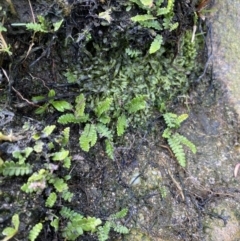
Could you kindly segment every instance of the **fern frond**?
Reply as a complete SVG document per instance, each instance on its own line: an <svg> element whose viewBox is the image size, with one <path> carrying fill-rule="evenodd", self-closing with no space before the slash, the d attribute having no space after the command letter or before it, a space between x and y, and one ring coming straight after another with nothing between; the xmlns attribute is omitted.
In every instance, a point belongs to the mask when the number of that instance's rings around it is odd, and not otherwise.
<svg viewBox="0 0 240 241"><path fill-rule="evenodd" d="M122 136L124 134L125 130L125 129L127 126L127 120L125 115L124 114L120 116L117 121L117 134L118 136Z"/></svg>
<svg viewBox="0 0 240 241"><path fill-rule="evenodd" d="M196 146L189 140L184 136L181 135L177 133L174 135L177 135L181 143L185 145L190 148L191 151L195 154L196 154L197 150Z"/></svg>
<svg viewBox="0 0 240 241"><path fill-rule="evenodd" d="M60 112L64 112L66 110L70 110L72 109L72 105L66 101L62 100L58 100L60 101L52 101L51 104L52 104L54 108Z"/></svg>
<svg viewBox="0 0 240 241"><path fill-rule="evenodd" d="M84 114L86 102L85 98L83 94L80 94L80 95L76 97L75 102L76 103L75 110L75 117L79 117L84 116Z"/></svg>
<svg viewBox="0 0 240 241"><path fill-rule="evenodd" d="M182 114L178 116L176 120L179 126L180 126L180 124L188 118L188 114Z"/></svg>
<svg viewBox="0 0 240 241"><path fill-rule="evenodd" d="M61 210L60 213L62 217L68 219L72 219L76 217L78 217L78 219L82 219L83 217L83 216L71 209L64 206Z"/></svg>
<svg viewBox="0 0 240 241"><path fill-rule="evenodd" d="M150 14L145 14L143 15L137 15L131 18L131 19L133 22L137 22L151 20L152 20L157 18Z"/></svg>
<svg viewBox="0 0 240 241"><path fill-rule="evenodd" d="M69 191L63 191L61 195L64 200L70 202L71 202L72 198L74 194Z"/></svg>
<svg viewBox="0 0 240 241"><path fill-rule="evenodd" d="M126 108L129 113L134 113L138 111L146 108L146 96L142 95L140 95L136 97L131 100L130 103L127 104Z"/></svg>
<svg viewBox="0 0 240 241"><path fill-rule="evenodd" d="M185 167L186 165L186 159L182 144L181 145L181 140L179 138L177 134L173 134L170 138L167 139L168 143L171 148L171 149L173 152L177 160L182 167Z"/></svg>
<svg viewBox="0 0 240 241"><path fill-rule="evenodd" d="M36 239L39 235L43 227L42 223L39 223L37 224L31 229L28 237L30 240L31 241L35 241Z"/></svg>
<svg viewBox="0 0 240 241"><path fill-rule="evenodd" d="M127 54L129 56L133 58L135 58L142 54L142 52L140 50L136 49L126 48L125 51Z"/></svg>
<svg viewBox="0 0 240 241"><path fill-rule="evenodd" d="M143 21L139 22L140 25L146 28L152 29L150 28L152 28L156 30L162 30L162 26L160 24L157 20L146 20L148 21Z"/></svg>
<svg viewBox="0 0 240 241"><path fill-rule="evenodd" d="M52 183L55 188L58 192L62 192L68 190L68 186L62 178L53 178L49 180L49 183Z"/></svg>
<svg viewBox="0 0 240 241"><path fill-rule="evenodd" d="M118 219L122 218L126 216L128 212L128 210L129 209L125 208L120 211L116 213L111 215L110 218L113 219Z"/></svg>
<svg viewBox="0 0 240 241"><path fill-rule="evenodd" d="M128 234L129 233L129 229L126 227L122 225L118 224L112 223L112 227L115 232L122 234Z"/></svg>
<svg viewBox="0 0 240 241"><path fill-rule="evenodd" d="M106 148L106 152L109 158L114 159L114 148L113 143L109 140L107 140L109 139L105 140Z"/></svg>
<svg viewBox="0 0 240 241"><path fill-rule="evenodd" d="M104 225L105 226L102 226L98 227L98 229L97 233L99 241L104 241L108 240L109 236L110 228L111 228L111 224L108 220Z"/></svg>
<svg viewBox="0 0 240 241"><path fill-rule="evenodd" d="M176 114L172 113L169 112L169 113L164 114L163 116L166 123L169 128L175 128L179 127L179 125L177 121L176 121L178 117Z"/></svg>
<svg viewBox="0 0 240 241"><path fill-rule="evenodd" d="M3 176L20 176L27 175L31 173L32 173L32 168L30 164L22 163L23 164L12 162L14 161L5 161L3 165L1 167L0 172L2 172Z"/></svg>
<svg viewBox="0 0 240 241"><path fill-rule="evenodd" d="M89 116L88 115L84 115L80 117L75 117L74 114L72 114L68 113L70 114L65 114L59 117L58 119L58 123L62 124L77 123L85 123L89 118Z"/></svg>
<svg viewBox="0 0 240 241"><path fill-rule="evenodd" d="M156 36L151 44L149 51L150 54L154 53L160 49L161 47L161 43L162 45L163 40L162 36L158 34L157 36L156 34Z"/></svg>
<svg viewBox="0 0 240 241"><path fill-rule="evenodd" d="M99 117L105 112L109 110L113 100L112 98L107 98L103 101L101 101L97 103L97 107L94 110L97 116Z"/></svg>
<svg viewBox="0 0 240 241"><path fill-rule="evenodd" d="M101 123L98 123L97 126L97 132L101 135L99 136L106 137L109 139L112 139L112 134L110 129L109 131L109 128L105 125Z"/></svg>
<svg viewBox="0 0 240 241"><path fill-rule="evenodd" d="M62 131L62 137L63 135L62 142L63 147L64 146L68 144L70 135L70 129L71 128L67 127Z"/></svg>
<svg viewBox="0 0 240 241"><path fill-rule="evenodd" d="M47 207L51 207L49 208L53 207L53 206L55 203L57 199L57 194L54 192L50 193L50 194L45 203L46 208Z"/></svg>
<svg viewBox="0 0 240 241"><path fill-rule="evenodd" d="M90 148L91 147L92 147L96 144L97 138L96 126L92 124L86 124L86 125L83 132L80 137L79 140L80 147L85 151L88 152Z"/></svg>

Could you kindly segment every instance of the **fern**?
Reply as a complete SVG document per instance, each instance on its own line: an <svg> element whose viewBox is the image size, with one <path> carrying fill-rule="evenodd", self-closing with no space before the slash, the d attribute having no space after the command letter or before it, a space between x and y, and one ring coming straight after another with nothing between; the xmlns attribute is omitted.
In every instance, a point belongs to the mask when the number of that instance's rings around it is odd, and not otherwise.
<svg viewBox="0 0 240 241"><path fill-rule="evenodd" d="M21 163L23 164L12 162L14 161L5 161L3 165L1 166L0 171L3 175L4 176L22 176L30 174L32 172L32 168L30 164Z"/></svg>
<svg viewBox="0 0 240 241"><path fill-rule="evenodd" d="M74 194L68 191L63 191L61 195L64 200L70 202L71 202L73 195Z"/></svg>
<svg viewBox="0 0 240 241"><path fill-rule="evenodd" d="M109 158L114 159L114 149L113 144L110 140L106 139L108 140L105 140L106 148L106 152Z"/></svg>
<svg viewBox="0 0 240 241"><path fill-rule="evenodd" d="M181 143L180 138L179 140L178 135L175 134L173 135L169 138L168 139L168 143L176 158L181 166L184 167L186 166L186 159L182 144Z"/></svg>
<svg viewBox="0 0 240 241"><path fill-rule="evenodd" d="M53 178L49 180L49 183L52 183L55 188L58 192L62 192L68 190L68 186L62 178Z"/></svg>
<svg viewBox="0 0 240 241"><path fill-rule="evenodd" d="M156 30L162 30L162 27L160 23L156 20L146 20L148 21L143 21L139 22L140 25L146 28L152 28Z"/></svg>
<svg viewBox="0 0 240 241"><path fill-rule="evenodd" d="M78 117L76 118L84 116L84 114L86 102L85 98L83 94L79 94L81 95L77 96L75 100L76 104L75 109L75 114L74 112L75 117Z"/></svg>
<svg viewBox="0 0 240 241"><path fill-rule="evenodd" d="M125 50L126 54L132 58L135 58L142 54L142 52L141 51L136 49L126 48Z"/></svg>
<svg viewBox="0 0 240 241"><path fill-rule="evenodd" d="M82 134L79 139L80 146L82 149L83 150L87 152L89 151L90 147L94 146L96 144L97 138L96 126L92 124L86 124L86 125Z"/></svg>
<svg viewBox="0 0 240 241"><path fill-rule="evenodd" d="M110 218L113 219L118 219L123 218L127 215L128 211L128 210L129 209L125 208L120 211L116 213L111 215Z"/></svg>
<svg viewBox="0 0 240 241"><path fill-rule="evenodd" d="M98 123L96 127L97 127L97 131L100 135L101 137L105 137L109 139L112 139L112 134L108 127L105 125L101 123Z"/></svg>
<svg viewBox="0 0 240 241"><path fill-rule="evenodd" d="M66 128L62 131L62 138L61 142L62 146L64 146L68 144L70 135L70 128L68 127Z"/></svg>
<svg viewBox="0 0 240 241"><path fill-rule="evenodd" d="M52 220L50 224L54 229L56 233L57 232L59 228L59 218L56 218Z"/></svg>
<svg viewBox="0 0 240 241"><path fill-rule="evenodd" d="M97 234L99 241L106 241L109 237L109 233L111 228L111 224L108 220L104 225L105 226L99 226L97 232Z"/></svg>
<svg viewBox="0 0 240 241"><path fill-rule="evenodd" d="M155 36L154 40L151 45L149 51L150 54L154 53L160 49L163 39L161 35L156 35L156 38Z"/></svg>
<svg viewBox="0 0 240 241"><path fill-rule="evenodd" d="M6 236L2 241L6 241L11 239L17 234L19 227L20 222L19 221L19 216L18 214L14 214L11 221L13 227L6 227L2 232L3 235Z"/></svg>
<svg viewBox="0 0 240 241"><path fill-rule="evenodd" d="M49 208L53 207L53 206L55 203L57 199L57 194L54 192L50 193L50 194L45 203L46 208L47 207L51 207Z"/></svg>
<svg viewBox="0 0 240 241"><path fill-rule="evenodd" d="M80 117L75 117L74 114L72 114L68 113L70 114L65 114L59 117L58 122L58 123L62 124L77 123L83 123L88 122L86 121L90 118L89 117L88 115L84 115Z"/></svg>
<svg viewBox="0 0 240 241"><path fill-rule="evenodd" d="M124 134L125 130L125 129L127 126L127 120L125 115L122 115L118 118L117 123L117 134L118 136L122 136Z"/></svg>
<svg viewBox="0 0 240 241"><path fill-rule="evenodd" d="M77 216L80 220L81 218L82 220L83 216L71 209L66 207L63 207L60 212L60 214L63 218L68 219L70 219Z"/></svg>
<svg viewBox="0 0 240 241"><path fill-rule="evenodd" d="M145 21L150 20L156 19L157 18L150 14L145 14L143 15L137 15L131 18L132 21L137 22Z"/></svg>
<svg viewBox="0 0 240 241"><path fill-rule="evenodd" d="M128 104L126 108L129 113L134 113L138 111L146 108L146 100L145 102L146 96L142 95L140 95L131 100Z"/></svg>
<svg viewBox="0 0 240 241"><path fill-rule="evenodd" d="M169 13L173 12L174 2L174 0L168 0L168 2L167 7L161 8L159 8L157 12L157 16L161 15L165 15Z"/></svg>
<svg viewBox="0 0 240 241"><path fill-rule="evenodd" d="M195 145L185 137L177 133L174 133L173 130L174 129L178 128L182 122L188 118L188 114L183 114L178 116L175 114L171 113L167 113L163 115L165 121L168 127L163 131L162 137L166 138L170 147L174 154L177 160L182 167L186 167L186 158L185 153L183 148L183 144L190 148L191 151L195 154L197 150Z"/></svg>
<svg viewBox="0 0 240 241"><path fill-rule="evenodd" d="M37 237L38 237L40 233L43 228L43 227L42 223L39 223L37 224L31 229L28 237L30 240L31 241L35 241Z"/></svg>
<svg viewBox="0 0 240 241"><path fill-rule="evenodd" d="M97 103L97 107L94 110L97 116L99 117L105 112L109 110L112 103L113 98L112 100L112 98L107 98L103 101L101 101Z"/></svg>

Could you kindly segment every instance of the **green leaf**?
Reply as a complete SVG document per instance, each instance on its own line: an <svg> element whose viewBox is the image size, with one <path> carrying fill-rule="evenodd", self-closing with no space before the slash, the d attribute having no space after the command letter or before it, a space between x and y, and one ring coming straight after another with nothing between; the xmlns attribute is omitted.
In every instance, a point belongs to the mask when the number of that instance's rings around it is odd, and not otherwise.
<svg viewBox="0 0 240 241"><path fill-rule="evenodd" d="M157 18L152 15L146 14L144 15L136 15L136 16L131 18L132 21L136 22L145 21L155 19Z"/></svg>
<svg viewBox="0 0 240 241"><path fill-rule="evenodd" d="M118 136L122 136L124 134L125 130L125 129L127 126L127 120L125 115L123 114L118 118L117 123L117 134Z"/></svg>
<svg viewBox="0 0 240 241"><path fill-rule="evenodd" d="M77 96L75 100L76 104L75 109L75 114L74 112L75 117L79 117L84 116L85 107L86 103L85 102L85 98L83 94L79 94L81 95Z"/></svg>
<svg viewBox="0 0 240 241"><path fill-rule="evenodd" d="M113 161L114 157L114 148L113 144L110 140L106 139L108 140L105 140L106 148L106 152L109 158L111 158Z"/></svg>
<svg viewBox="0 0 240 241"><path fill-rule="evenodd" d="M153 0L140 0L141 2L144 6L149 6L150 8L153 4Z"/></svg>
<svg viewBox="0 0 240 241"><path fill-rule="evenodd" d="M61 20L54 23L53 24L54 28L54 32L58 31L62 24L64 20L65 19L61 19Z"/></svg>
<svg viewBox="0 0 240 241"><path fill-rule="evenodd" d="M50 193L50 194L45 203L45 206L48 207L52 208L55 203L57 199L57 194L54 192Z"/></svg>
<svg viewBox="0 0 240 241"><path fill-rule="evenodd" d="M46 126L42 132L42 133L46 135L44 136L47 137L52 134L53 130L57 127L54 125L49 125L51 126Z"/></svg>
<svg viewBox="0 0 240 241"><path fill-rule="evenodd" d="M78 225L82 227L81 228L85 231L89 231L94 232L96 231L96 227L102 223L102 221L98 218L92 217L89 217L85 218L81 219L83 220L78 221Z"/></svg>
<svg viewBox="0 0 240 241"><path fill-rule="evenodd" d="M39 223L37 224L30 230L28 238L31 240L29 241L35 241L38 236L43 228L43 227L42 223Z"/></svg>
<svg viewBox="0 0 240 241"><path fill-rule="evenodd" d="M53 218L53 222L52 220L50 224L54 229L56 233L57 232L59 228L59 218L55 218L54 220Z"/></svg>
<svg viewBox="0 0 240 241"><path fill-rule="evenodd" d="M6 236L2 241L6 241L10 239L16 235L18 231L20 222L19 221L19 216L18 214L14 214L12 218L12 224L14 227L15 228L9 227L5 228L2 232L3 235Z"/></svg>
<svg viewBox="0 0 240 241"><path fill-rule="evenodd" d="M72 105L66 101L62 100L58 101L54 101L50 103L54 106L54 108L61 112L64 112L66 110L70 110L72 109Z"/></svg>
<svg viewBox="0 0 240 241"><path fill-rule="evenodd" d="M48 97L51 98L55 97L56 93L55 94L55 90L51 89L48 94Z"/></svg>
<svg viewBox="0 0 240 241"><path fill-rule="evenodd" d="M106 137L109 139L113 138L112 137L111 129L110 131L109 128L105 125L101 123L98 123L97 126L97 132L101 135L99 136Z"/></svg>
<svg viewBox="0 0 240 241"><path fill-rule="evenodd" d="M126 108L129 113L134 113L138 111L146 108L146 100L145 102L146 96L142 95L140 95L136 97L130 101L131 102L127 104Z"/></svg>
<svg viewBox="0 0 240 241"><path fill-rule="evenodd" d="M90 147L92 147L96 144L97 138L97 134L95 125L91 124L86 124L84 130L79 139L80 146L82 149L83 150L87 152L89 151Z"/></svg>
<svg viewBox="0 0 240 241"><path fill-rule="evenodd" d="M94 110L97 116L99 117L105 112L109 110L112 103L113 98L112 100L112 98L107 98L103 101L101 101L97 103L97 107Z"/></svg>
<svg viewBox="0 0 240 241"><path fill-rule="evenodd" d="M52 160L57 161L61 161L65 159L69 154L69 151L67 150L61 150L63 151L53 153L52 156L53 154Z"/></svg>
<svg viewBox="0 0 240 241"><path fill-rule="evenodd" d="M150 54L154 53L160 49L161 47L161 45L163 41L163 39L161 35L156 35L156 36L151 44L149 51Z"/></svg>
<svg viewBox="0 0 240 241"><path fill-rule="evenodd" d="M36 142L33 148L35 152L39 153L42 152L44 144L44 142L40 141L36 141Z"/></svg>

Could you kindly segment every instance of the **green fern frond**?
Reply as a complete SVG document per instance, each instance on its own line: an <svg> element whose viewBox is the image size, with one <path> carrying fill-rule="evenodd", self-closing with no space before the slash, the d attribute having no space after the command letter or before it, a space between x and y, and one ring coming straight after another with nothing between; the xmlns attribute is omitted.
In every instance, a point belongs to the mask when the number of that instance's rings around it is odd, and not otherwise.
<svg viewBox="0 0 240 241"><path fill-rule="evenodd" d="M97 107L94 110L97 116L99 117L105 112L109 110L113 100L112 98L107 98L103 101L101 101L97 103Z"/></svg>
<svg viewBox="0 0 240 241"><path fill-rule="evenodd" d="M161 47L161 43L162 45L163 40L162 36L158 34L157 36L156 34L156 36L151 44L149 51L150 54L152 54L159 50Z"/></svg>
<svg viewBox="0 0 240 241"><path fill-rule="evenodd" d="M146 96L142 95L140 95L136 97L131 100L130 103L127 104L126 109L129 113L134 113L138 111L146 108Z"/></svg>
<svg viewBox="0 0 240 241"><path fill-rule="evenodd" d="M86 124L84 130L79 139L79 142L81 149L87 152L89 151L90 147L92 147L96 144L97 138L96 126L93 124Z"/></svg>
<svg viewBox="0 0 240 241"><path fill-rule="evenodd" d="M51 104L52 104L54 108L60 112L64 112L66 110L70 110L72 109L72 105L66 101L62 100L58 100L60 101L52 101Z"/></svg>
<svg viewBox="0 0 240 241"><path fill-rule="evenodd" d="M140 25L146 28L152 29L150 28L152 28L156 30L162 30L162 26L160 24L157 20L146 20L148 21L143 21L139 22Z"/></svg>
<svg viewBox="0 0 240 241"><path fill-rule="evenodd" d="M125 130L125 129L127 126L127 120L125 115L123 114L118 118L117 123L117 134L118 136L122 136L124 134Z"/></svg>
<svg viewBox="0 0 240 241"><path fill-rule="evenodd" d="M112 134L110 129L109 131L109 128L105 125L101 123L98 123L97 126L97 131L100 135L102 137L107 137L108 139L112 139Z"/></svg>
<svg viewBox="0 0 240 241"><path fill-rule="evenodd" d="M118 224L116 224L112 223L112 227L115 232L122 234L128 234L129 233L129 229L126 227L122 225Z"/></svg>
<svg viewBox="0 0 240 241"><path fill-rule="evenodd" d="M135 58L142 54L142 52L140 50L136 49L126 48L125 50L126 54L132 58Z"/></svg>
<svg viewBox="0 0 240 241"><path fill-rule="evenodd" d="M56 233L57 232L59 228L59 218L56 218L52 220L50 224L54 229Z"/></svg>
<svg viewBox="0 0 240 241"><path fill-rule="evenodd" d="M53 178L49 180L49 183L52 183L55 188L58 192L62 192L68 190L68 186L62 178Z"/></svg>
<svg viewBox="0 0 240 241"><path fill-rule="evenodd" d="M128 211L128 210L129 209L125 208L120 211L116 213L111 215L110 218L113 219L118 219L123 218L127 215Z"/></svg>
<svg viewBox="0 0 240 241"><path fill-rule="evenodd" d="M86 102L85 98L83 94L80 94L80 95L76 97L75 102L76 103L75 110L75 114L74 112L75 117L80 117L84 116L84 114Z"/></svg>
<svg viewBox="0 0 240 241"><path fill-rule="evenodd" d="M163 115L163 117L165 121L165 122L169 128L178 128L179 126L177 119L178 117L176 114L172 113L167 113Z"/></svg>
<svg viewBox="0 0 240 241"><path fill-rule="evenodd" d="M77 123L84 123L88 121L89 117L88 115L84 115L80 117L75 117L74 114L72 114L68 113L70 114L65 114L59 117L58 122L58 123L62 124Z"/></svg>
<svg viewBox="0 0 240 241"><path fill-rule="evenodd" d="M181 140L180 140L178 135L177 134L173 134L170 138L167 139L168 143L171 148L171 149L173 152L177 160L182 167L185 167L186 165L186 159L183 147L181 143Z"/></svg>
<svg viewBox="0 0 240 241"><path fill-rule="evenodd" d="M57 199L57 194L54 192L50 193L50 194L45 203L45 206L48 207L52 208L55 203Z"/></svg>
<svg viewBox="0 0 240 241"><path fill-rule="evenodd" d="M68 169L71 167L71 158L70 157L66 157L63 161L63 166Z"/></svg>
<svg viewBox="0 0 240 241"><path fill-rule="evenodd" d="M32 168L30 164L22 163L16 163L12 161L5 161L1 167L0 169L0 173L2 173L4 177L5 176L20 176L27 175L31 173L32 173Z"/></svg>
<svg viewBox="0 0 240 241"><path fill-rule="evenodd" d="M38 237L40 233L43 228L43 227L42 223L39 223L37 224L31 229L28 237L30 240L31 241L35 241L37 237Z"/></svg>
<svg viewBox="0 0 240 241"><path fill-rule="evenodd" d="M106 150L106 152L109 158L114 159L114 148L113 144L110 140L106 139L108 140L105 140Z"/></svg>
<svg viewBox="0 0 240 241"><path fill-rule="evenodd" d="M60 213L61 216L66 219L72 219L76 217L79 219L82 219L83 217L83 216L71 209L64 206L61 210Z"/></svg>
<svg viewBox="0 0 240 241"><path fill-rule="evenodd" d="M66 201L71 202L72 198L74 194L69 191L64 191L61 193L61 197Z"/></svg>
<svg viewBox="0 0 240 241"><path fill-rule="evenodd" d="M157 12L157 16L161 15L165 15L172 12L173 10L174 4L174 0L168 0L168 2L167 7L161 8L159 8Z"/></svg>
<svg viewBox="0 0 240 241"><path fill-rule="evenodd" d="M179 136L176 138L179 138L180 142L190 148L191 151L195 154L196 154L197 150L196 146L189 140L184 136L181 135L177 133L175 135Z"/></svg>
<svg viewBox="0 0 240 241"><path fill-rule="evenodd" d="M44 137L46 137L50 136L56 127L55 125L48 125L50 126L46 126L43 130L42 132L44 135Z"/></svg>
<svg viewBox="0 0 240 241"><path fill-rule="evenodd" d="M104 241L108 240L109 236L110 228L111 228L111 224L108 220L104 225L105 226L102 226L98 227L98 229L97 233L99 241Z"/></svg>
<svg viewBox="0 0 240 241"><path fill-rule="evenodd" d="M150 14L145 14L143 15L137 15L131 18L131 19L133 22L137 22L151 20L152 20L157 18Z"/></svg>
<svg viewBox="0 0 240 241"><path fill-rule="evenodd" d="M70 129L71 128L67 127L62 131L62 146L64 146L68 144L70 135Z"/></svg>

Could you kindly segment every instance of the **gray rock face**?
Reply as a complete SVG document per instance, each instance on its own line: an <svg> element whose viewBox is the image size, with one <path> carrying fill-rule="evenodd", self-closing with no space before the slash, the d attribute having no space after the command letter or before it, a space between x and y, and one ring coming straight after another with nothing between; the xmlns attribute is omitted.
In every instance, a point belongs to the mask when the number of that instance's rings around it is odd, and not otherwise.
<svg viewBox="0 0 240 241"><path fill-rule="evenodd" d="M240 1L236 0L222 1L224 0L216 0L213 7L210 20L212 23L212 53L214 69L214 73L217 78L225 84L227 91L227 96L229 100L233 105L239 115L240 113L240 23Z"/></svg>

